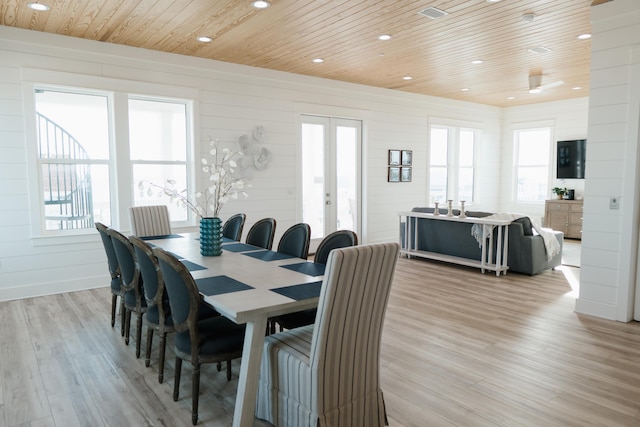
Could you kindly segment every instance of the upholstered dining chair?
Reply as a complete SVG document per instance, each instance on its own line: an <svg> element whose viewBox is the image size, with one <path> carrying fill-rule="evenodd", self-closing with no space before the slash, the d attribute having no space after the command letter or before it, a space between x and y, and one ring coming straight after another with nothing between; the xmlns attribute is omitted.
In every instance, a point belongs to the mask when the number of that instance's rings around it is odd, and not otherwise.
<svg viewBox="0 0 640 427"><path fill-rule="evenodd" d="M245 242L248 244L270 250L272 249L276 226L276 220L273 218L263 218L255 223L250 229L247 234Z"/></svg>
<svg viewBox="0 0 640 427"><path fill-rule="evenodd" d="M171 314L168 297L164 285L156 256L152 253L152 248L146 241L131 235L129 239L133 245L136 259L144 285L143 289L147 304L147 310L144 317L147 325L147 337L145 357L145 366L150 367L150 358L153 340L153 332L157 330L160 336L158 370L158 380L161 384L164 379L164 366L166 350L166 340L167 334L175 331ZM215 309L202 302L198 314L200 320L221 315Z"/></svg>
<svg viewBox="0 0 640 427"><path fill-rule="evenodd" d="M357 246L358 242L357 234L350 230L338 230L326 236L319 245L314 256L314 263L326 264L330 252L335 249L353 246ZM275 332L275 324L280 325L280 332L284 329L292 329L314 323L316 316L316 308L301 311L278 316L272 319L269 324L271 333Z"/></svg>
<svg viewBox="0 0 640 427"><path fill-rule="evenodd" d="M330 253L319 299L317 319L315 324L267 336L265 340L259 381L256 416L280 427L355 426L379 427L387 423L379 372L381 337L385 312L399 250L397 242L336 249Z"/></svg>
<svg viewBox="0 0 640 427"><path fill-rule="evenodd" d="M285 231L280 239L277 249L277 252L293 256L304 259L307 259L309 250L311 231L310 226L305 223L299 223L292 226Z"/></svg>
<svg viewBox="0 0 640 427"><path fill-rule="evenodd" d="M246 218L246 214L240 213L234 215L227 219L223 225L223 237L236 241L240 241Z"/></svg>
<svg viewBox="0 0 640 427"><path fill-rule="evenodd" d="M155 236L168 235L172 233L168 208L166 205L154 205L152 206L138 206L129 208L130 222L132 234L139 237Z"/></svg>
<svg viewBox="0 0 640 427"><path fill-rule="evenodd" d="M136 358L140 357L142 327L142 318L147 308L140 271L135 259L135 255L133 246L128 238L115 229L109 228L108 233L111 238L120 268L121 274L122 285L124 292L124 306L126 315L125 320L125 342L128 346L130 335L130 325L132 312L136 313L137 317L136 326Z"/></svg>
<svg viewBox="0 0 640 427"><path fill-rule="evenodd" d="M157 258L167 294L176 333L174 341L175 362L174 401L178 401L182 361L189 361L193 367L192 378L192 423L197 425L198 419L199 385L200 381L200 367L202 363L217 363L227 361L227 379L231 380L231 360L241 357L244 340L245 326L236 324L222 316L199 320L198 315L201 299L198 288L192 276L186 267L173 255L159 248L154 248L153 253Z"/></svg>
<svg viewBox="0 0 640 427"><path fill-rule="evenodd" d="M111 238L108 233L108 226L96 221L95 226L100 235L107 258L108 268L111 278L110 287L112 296L111 317L111 326L115 326L115 321L118 297L120 297L121 323L121 333L124 337L125 327L124 292L120 276L120 270L117 257L113 245Z"/></svg>

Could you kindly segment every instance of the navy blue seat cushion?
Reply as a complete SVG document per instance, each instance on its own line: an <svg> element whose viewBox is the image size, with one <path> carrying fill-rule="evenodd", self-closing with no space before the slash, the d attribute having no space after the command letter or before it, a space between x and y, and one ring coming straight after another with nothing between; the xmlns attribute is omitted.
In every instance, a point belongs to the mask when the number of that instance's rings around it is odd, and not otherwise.
<svg viewBox="0 0 640 427"><path fill-rule="evenodd" d="M121 289L121 281L119 277L115 278L114 277L111 281L111 288L112 292L117 293L119 293Z"/></svg>
<svg viewBox="0 0 640 427"><path fill-rule="evenodd" d="M136 300L135 291L131 290L131 291L126 292L124 296L125 306L130 307L135 307L136 305ZM141 303L142 308L147 306L146 301L143 297Z"/></svg>
<svg viewBox="0 0 640 427"><path fill-rule="evenodd" d="M244 337L245 325L238 325L222 316L215 317L197 322L198 334L202 344L199 350L199 355L204 356L236 352L243 345ZM189 354L191 353L191 343L189 331L177 333L175 337L175 347L182 352Z"/></svg>

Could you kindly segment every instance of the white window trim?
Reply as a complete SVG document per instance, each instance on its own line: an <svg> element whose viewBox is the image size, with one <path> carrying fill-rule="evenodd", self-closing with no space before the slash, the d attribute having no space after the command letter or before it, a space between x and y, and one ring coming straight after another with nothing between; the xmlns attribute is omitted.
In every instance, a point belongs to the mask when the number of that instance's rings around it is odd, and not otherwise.
<svg viewBox="0 0 640 427"><path fill-rule="evenodd" d="M128 102L128 96L144 97L152 99L168 99L185 101L187 105L187 119L192 121L189 126L192 144L188 144L187 163L192 166L188 171L187 179L189 188L194 188L195 182L194 152L199 139L197 124L199 97L199 90L192 88L95 76L29 68L21 68L25 123L25 134L28 160L27 165L29 176L38 178L29 180L28 188L29 194L31 222L31 238L33 246L43 246L56 244L75 243L95 240L95 230L87 229L56 231L46 231L44 225L43 201L40 189L41 173L38 167L37 134L36 125L34 88L39 87L50 87L57 90L66 88L75 92L98 93L112 93L109 106L114 122L120 120L114 113L115 103ZM113 219L113 226L128 230L128 207L132 205L134 186L131 182L131 171L129 167L127 177L113 175L111 199ZM118 126L114 132L114 123L110 123L113 137L118 141L128 141L127 127ZM111 162L122 162L129 163L128 150L124 155L121 147L117 159L111 151ZM111 150L115 150L115 144L111 143ZM192 225L192 220L188 223L176 225Z"/></svg>

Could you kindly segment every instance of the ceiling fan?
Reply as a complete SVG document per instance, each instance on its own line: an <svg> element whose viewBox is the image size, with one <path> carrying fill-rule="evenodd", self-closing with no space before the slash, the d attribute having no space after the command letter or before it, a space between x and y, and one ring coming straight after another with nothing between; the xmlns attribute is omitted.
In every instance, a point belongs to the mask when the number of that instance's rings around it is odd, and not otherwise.
<svg viewBox="0 0 640 427"><path fill-rule="evenodd" d="M538 74L534 75L529 75L529 93L538 93L564 84L564 81L560 80L550 83L542 85L542 74Z"/></svg>

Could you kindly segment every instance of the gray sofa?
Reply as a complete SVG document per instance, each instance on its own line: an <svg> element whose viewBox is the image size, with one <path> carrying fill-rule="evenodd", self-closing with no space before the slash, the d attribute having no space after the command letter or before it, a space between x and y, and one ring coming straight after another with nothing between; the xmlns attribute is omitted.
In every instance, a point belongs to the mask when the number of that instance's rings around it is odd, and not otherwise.
<svg viewBox="0 0 640 427"><path fill-rule="evenodd" d="M477 260L481 258L481 249L478 243L471 233L472 223L449 221L442 221L437 219L419 218L417 222L419 240L416 249ZM509 226L508 257L509 271L531 275L537 274L547 270L561 265L562 251L551 259L547 260L543 238L539 235L535 235L529 217L523 217L512 222ZM467 211L466 215L470 217L486 217L493 213ZM415 207L411 212L433 213L433 208ZM553 231L562 249L564 235L561 231ZM401 227L401 235L404 243L404 227ZM494 235L494 246L498 240ZM459 215L458 211L454 210L454 215ZM415 217L410 220L415 221ZM494 256L496 252L494 247Z"/></svg>

